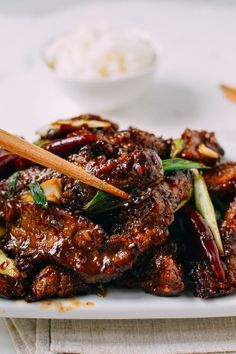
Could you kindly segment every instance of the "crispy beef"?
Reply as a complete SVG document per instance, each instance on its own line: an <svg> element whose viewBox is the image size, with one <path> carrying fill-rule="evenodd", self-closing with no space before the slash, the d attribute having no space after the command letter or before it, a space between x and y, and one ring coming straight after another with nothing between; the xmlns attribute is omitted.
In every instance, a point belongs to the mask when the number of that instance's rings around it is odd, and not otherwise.
<svg viewBox="0 0 236 354"><path fill-rule="evenodd" d="M170 240L153 250L152 248L139 258L132 270L125 272L123 276L115 281L115 286L125 288L130 288L139 287L144 289L145 291L154 295L163 296L176 296L183 292L185 286L183 278L184 274L184 270L183 266L178 259L178 252L179 245L174 240Z"/></svg>
<svg viewBox="0 0 236 354"><path fill-rule="evenodd" d="M209 191L214 192L221 195L230 195L235 196L236 194L236 163L232 162L227 162L219 165L211 169L204 172L204 178L207 184Z"/></svg>
<svg viewBox="0 0 236 354"><path fill-rule="evenodd" d="M129 153L123 153L117 158L111 158L109 159L104 155L94 157L90 149L82 149L79 154L73 155L69 157L69 161L84 168L88 172L93 175L104 180L113 185L128 189L133 188L145 188L147 185L160 182L163 178L162 162L156 152L151 149L147 149L135 150Z"/></svg>
<svg viewBox="0 0 236 354"><path fill-rule="evenodd" d="M73 296L79 294L84 294L90 292L89 286L84 283L76 274L69 271L60 267L52 265L48 265L40 271L35 277L30 287L30 291L26 294L26 300L30 302L47 298L57 297L62 298Z"/></svg>
<svg viewBox="0 0 236 354"><path fill-rule="evenodd" d="M154 150L161 158L167 158L170 156L171 144L171 140L165 140L161 137L157 137L153 134L151 134L145 131L140 130L136 128L130 127L128 130L117 132L106 137L113 145L117 146L122 150L128 151L128 152L132 151L136 149L140 149L145 148Z"/></svg>
<svg viewBox="0 0 236 354"><path fill-rule="evenodd" d="M163 296L174 296L178 295L183 292L184 288L185 288L183 280L184 271L182 265L175 260L171 254L167 255L163 254L160 250L152 259L151 257L149 266L146 271L146 275L144 280L142 280L140 284L143 289L149 293L156 295Z"/></svg>
<svg viewBox="0 0 236 354"><path fill-rule="evenodd" d="M191 172L187 171L188 172L179 171L175 171L173 172L169 172L164 181L165 186L169 191L169 198L170 198L173 209L176 210L176 209L183 200L188 200L190 196L190 194L192 187L192 176Z"/></svg>
<svg viewBox="0 0 236 354"><path fill-rule="evenodd" d="M228 278L231 284L235 284L234 285L236 289L236 197L232 203L231 202L228 210L229 211L227 211L223 222L221 226L221 233L224 244L224 249L225 253L224 262L227 268L227 272Z"/></svg>
<svg viewBox="0 0 236 354"><path fill-rule="evenodd" d="M214 133L205 131L206 130L200 131L186 129L181 137L184 142L184 147L180 154L181 157L187 159L204 163L208 165L213 165L220 160L223 155L224 155L224 151L217 141ZM219 157L216 159L205 155L200 152L199 147L203 144L208 148L212 150L217 153Z"/></svg>
<svg viewBox="0 0 236 354"><path fill-rule="evenodd" d="M0 296L5 298L12 299L21 298L25 296L26 291L27 280L23 277L16 278L12 278L6 275L0 275Z"/></svg>

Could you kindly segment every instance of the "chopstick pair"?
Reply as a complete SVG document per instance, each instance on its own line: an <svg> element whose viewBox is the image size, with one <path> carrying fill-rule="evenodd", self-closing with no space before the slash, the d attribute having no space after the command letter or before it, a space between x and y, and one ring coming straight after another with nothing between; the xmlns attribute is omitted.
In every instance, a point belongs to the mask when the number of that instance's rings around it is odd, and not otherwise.
<svg viewBox="0 0 236 354"><path fill-rule="evenodd" d="M86 184L96 188L99 190L102 190L117 197L124 199L129 199L131 195L117 188L98 178L87 173L84 169L69 162L47 151L12 134L4 130L0 129L0 146L10 152L14 153L31 161L35 163L39 164L57 171L67 176L80 181Z"/></svg>

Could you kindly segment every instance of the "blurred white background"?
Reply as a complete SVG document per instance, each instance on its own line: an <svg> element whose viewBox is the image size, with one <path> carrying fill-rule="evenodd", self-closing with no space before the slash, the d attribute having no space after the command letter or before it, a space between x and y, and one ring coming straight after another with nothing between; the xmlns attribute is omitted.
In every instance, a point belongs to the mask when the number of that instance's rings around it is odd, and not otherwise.
<svg viewBox="0 0 236 354"><path fill-rule="evenodd" d="M236 48L235 44L236 24L236 1L225 0L191 1L164 0L160 1L128 1L114 0L110 1L48 0L0 0L0 127L31 138L36 128L55 119L75 115L81 113L78 103L63 95L43 73L40 60L41 48L48 39L55 35L74 28L83 23L95 23L104 20L121 27L126 26L139 28L149 32L157 45L159 56L159 68L152 87L142 98L126 109L111 113L109 117L121 123L122 128L131 124L166 136L177 135L186 127L215 130L221 141L232 155L236 152L235 137L236 129L236 104L227 100L219 89L221 82L236 86ZM1 351L5 354L14 353L4 329L0 324L1 338Z"/></svg>

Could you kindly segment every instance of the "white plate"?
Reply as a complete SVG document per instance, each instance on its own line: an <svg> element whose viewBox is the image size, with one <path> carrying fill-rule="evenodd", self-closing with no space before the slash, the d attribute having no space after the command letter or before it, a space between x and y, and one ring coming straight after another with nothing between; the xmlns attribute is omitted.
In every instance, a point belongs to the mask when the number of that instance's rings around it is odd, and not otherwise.
<svg viewBox="0 0 236 354"><path fill-rule="evenodd" d="M31 318L86 319L119 319L164 318L184 318L217 317L236 316L236 295L232 295L213 299L203 300L205 299L194 298L192 294L186 292L178 297L159 297L145 293L142 289L116 289L110 288L106 296L102 297L95 295L89 295L66 299L51 299L33 303L27 303L23 300L10 300L0 299L0 317Z"/></svg>
<svg viewBox="0 0 236 354"><path fill-rule="evenodd" d="M215 299L205 300L193 298L191 294L178 297L166 298L153 296L140 290L119 290L113 289L108 292L107 297L101 298L95 295L91 295L80 297L73 299L44 301L36 303L28 304L21 300L15 301L0 299L0 317L7 317L30 318L51 318L74 319L123 319L146 318L187 318L210 317L236 316L236 295Z"/></svg>
<svg viewBox="0 0 236 354"><path fill-rule="evenodd" d="M46 81L40 73L37 60L37 52L46 40L55 34L68 29L68 23L72 27L86 19L92 22L98 18L104 18L104 9L106 9L106 17L116 24L138 26L149 32L162 43L162 50L159 76L151 91L131 107L111 115L116 121L120 121L122 128L130 124L167 136L177 135L187 126L199 129L215 130L229 153L235 152L235 105L225 99L219 89L219 83L224 82L233 84L231 75L235 72L236 48L232 43L232 33L236 33L236 4L232 2L178 2L124 2L110 3L106 1L104 5L98 4L79 7L59 13L25 20L6 18L3 19L11 31L4 30L5 56L7 60L5 64L0 61L4 70L0 75L0 126L32 139L34 129L56 118L70 116L81 112L77 103L62 95L52 83ZM145 318L179 318L236 316L236 296L207 300L196 299L189 295L183 295L177 298L161 298L146 294L140 290L110 290L105 299L92 295L78 298L81 304L72 300L54 300L50 302L28 304L23 301L0 300L0 317L42 318L80 318L84 319ZM15 66L15 58L24 65L24 70ZM18 33L18 39L16 44L14 33ZM89 300L93 305L85 305Z"/></svg>

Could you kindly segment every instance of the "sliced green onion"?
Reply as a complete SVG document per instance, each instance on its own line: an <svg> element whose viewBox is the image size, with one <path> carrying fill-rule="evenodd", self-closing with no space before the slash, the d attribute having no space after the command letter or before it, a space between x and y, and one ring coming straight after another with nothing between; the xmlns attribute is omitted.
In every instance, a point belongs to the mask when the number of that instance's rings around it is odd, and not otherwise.
<svg viewBox="0 0 236 354"><path fill-rule="evenodd" d="M29 187L34 203L38 205L43 205L41 206L47 207L48 204L47 201L45 194L42 188L38 182L34 182L29 185Z"/></svg>
<svg viewBox="0 0 236 354"><path fill-rule="evenodd" d="M170 158L172 159L167 159L162 161L164 171L173 171L180 170L197 169L205 169L210 168L201 163L192 161L180 158Z"/></svg>
<svg viewBox="0 0 236 354"><path fill-rule="evenodd" d="M50 202L59 203L60 200L62 196L62 184L59 178L53 178L52 179L45 181L40 184L40 186L45 196L46 200ZM32 195L31 191L28 191L21 193L20 197L22 202L29 203L35 202Z"/></svg>
<svg viewBox="0 0 236 354"><path fill-rule="evenodd" d="M38 141L34 142L34 145L41 147L43 145L51 141L48 139L39 139Z"/></svg>
<svg viewBox="0 0 236 354"><path fill-rule="evenodd" d="M170 154L171 158L174 158L183 150L184 146L184 140L180 138L176 139L174 139L171 147L171 152Z"/></svg>
<svg viewBox="0 0 236 354"><path fill-rule="evenodd" d="M8 258L4 252L0 250L0 274L9 276L10 277L14 278L18 278L20 274L18 269L16 267L13 261L9 258Z"/></svg>
<svg viewBox="0 0 236 354"><path fill-rule="evenodd" d="M194 174L194 194L196 207L197 209L205 220L210 228L212 232L215 241L221 255L223 255L224 251L220 233L217 222L216 218L216 214L204 179L202 175L200 174L198 170L193 170Z"/></svg>
<svg viewBox="0 0 236 354"><path fill-rule="evenodd" d="M217 159L219 158L219 154L215 151L209 148L204 144L201 144L198 148L198 150L201 154L206 156L210 158Z"/></svg>
<svg viewBox="0 0 236 354"><path fill-rule="evenodd" d="M126 202L122 199L115 197L114 196L102 191L98 191L91 201L86 204L84 208L84 211L91 213L96 214L115 209L121 206Z"/></svg>
<svg viewBox="0 0 236 354"><path fill-rule="evenodd" d="M12 198L14 196L16 188L16 183L18 176L19 172L18 171L14 173L9 177L8 181L9 193L9 198Z"/></svg>

